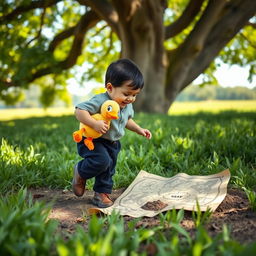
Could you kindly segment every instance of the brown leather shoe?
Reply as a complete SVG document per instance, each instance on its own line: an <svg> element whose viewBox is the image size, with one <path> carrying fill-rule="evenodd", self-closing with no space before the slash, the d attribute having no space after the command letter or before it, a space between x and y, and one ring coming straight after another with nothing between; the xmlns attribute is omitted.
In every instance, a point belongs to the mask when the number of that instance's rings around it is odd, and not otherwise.
<svg viewBox="0 0 256 256"><path fill-rule="evenodd" d="M111 206L112 204L113 206L113 202L110 197L109 194L105 193L101 193L95 192L94 196L92 200L92 203L98 207L101 208L106 208Z"/></svg>
<svg viewBox="0 0 256 256"><path fill-rule="evenodd" d="M84 194L85 188L86 180L81 177L78 172L77 165L75 165L74 170L72 185L72 187L73 191L76 196L80 197Z"/></svg>

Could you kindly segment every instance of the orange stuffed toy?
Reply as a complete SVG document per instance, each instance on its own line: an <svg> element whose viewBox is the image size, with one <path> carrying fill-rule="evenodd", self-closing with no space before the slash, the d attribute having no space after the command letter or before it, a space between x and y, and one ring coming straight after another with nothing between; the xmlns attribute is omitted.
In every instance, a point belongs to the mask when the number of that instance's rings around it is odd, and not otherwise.
<svg viewBox="0 0 256 256"><path fill-rule="evenodd" d="M112 100L107 100L102 104L100 112L91 116L97 120L103 120L107 122L109 126L112 119L118 119L118 115L120 108L117 102L116 102ZM81 141L83 136L87 138L84 140L84 144L88 147L89 151L94 149L93 139L94 139L99 137L103 135L90 127L81 123L80 124L79 130L74 132L73 134L73 138L76 143L77 141L77 143Z"/></svg>

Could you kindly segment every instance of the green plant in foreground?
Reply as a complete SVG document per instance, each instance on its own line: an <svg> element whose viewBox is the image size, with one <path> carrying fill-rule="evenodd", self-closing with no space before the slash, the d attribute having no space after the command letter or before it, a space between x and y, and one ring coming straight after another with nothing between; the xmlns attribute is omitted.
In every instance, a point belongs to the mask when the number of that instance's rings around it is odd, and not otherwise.
<svg viewBox="0 0 256 256"><path fill-rule="evenodd" d="M107 217L99 218L93 215L90 221L88 228L88 233L80 227L78 227L75 234L70 237L68 241L62 241L58 242L57 247L58 254L61 256L72 255L102 255L106 256L111 255L129 255L134 252L137 256L136 252L139 248L140 244L145 241L154 234L154 230L150 230L142 228L136 228L136 222L139 220L135 220L128 223L128 226L126 230L123 218L119 215L114 213L112 215Z"/></svg>
<svg viewBox="0 0 256 256"><path fill-rule="evenodd" d="M184 209L180 209L178 212L176 209L171 209L173 210L168 211L165 213L161 213L159 214L160 222L162 226L167 225L169 227L170 227L170 223L180 224L184 217Z"/></svg>
<svg viewBox="0 0 256 256"><path fill-rule="evenodd" d="M192 216L195 226L198 227L205 224L209 222L210 219L212 214L211 209L208 208L204 213L201 211L200 206L198 201L196 201L196 210L194 211L192 211Z"/></svg>
<svg viewBox="0 0 256 256"><path fill-rule="evenodd" d="M89 255L93 256L100 255L104 256L149 255L148 245L153 246L156 255L164 256L167 255L191 255L195 256L206 255L242 255L245 253L248 255L255 255L256 251L256 242L249 245L242 245L231 239L227 228L225 226L221 233L215 237L210 237L205 228L200 224L196 230L193 236L180 225L184 215L184 210L177 211L173 210L160 215L160 224L149 229L139 224L139 219L134 219L125 224L123 217L116 213L109 216L102 217L92 216L86 229L78 225L75 234L64 233L65 238L57 235L56 222L48 219L49 208L45 204L32 201L31 196L27 196L26 190L21 190L16 194L9 195L0 198L0 255L39 255L80 256Z"/></svg>
<svg viewBox="0 0 256 256"><path fill-rule="evenodd" d="M242 245L230 238L228 229L225 225L222 230L216 237L211 237L202 225L198 225L193 236L180 225L181 217L183 214L183 209L175 213L176 209L166 213L167 216L161 215L160 224L149 229L142 226L138 226L139 219L134 219L125 225L124 220L119 214L115 214L105 217L99 218L95 216L91 218L87 233L82 227L78 227L74 235L70 236L68 240L59 240L57 243L57 252L59 256L79 256L87 255L91 256L100 255L107 256L146 255L157 255L161 256L170 255L174 255L178 256L187 255L199 256L204 255L242 255L246 253L253 256L256 252L256 242L249 245ZM154 254L148 248L154 249Z"/></svg>
<svg viewBox="0 0 256 256"><path fill-rule="evenodd" d="M249 201L250 206L253 211L256 211L256 192L252 190L244 188L243 188L246 194Z"/></svg>
<svg viewBox="0 0 256 256"><path fill-rule="evenodd" d="M50 208L43 203L38 203L40 202L33 203L31 196L27 196L27 191L22 189L18 193L0 197L0 255L47 255L51 249L53 244L57 225L55 221L47 219Z"/></svg>

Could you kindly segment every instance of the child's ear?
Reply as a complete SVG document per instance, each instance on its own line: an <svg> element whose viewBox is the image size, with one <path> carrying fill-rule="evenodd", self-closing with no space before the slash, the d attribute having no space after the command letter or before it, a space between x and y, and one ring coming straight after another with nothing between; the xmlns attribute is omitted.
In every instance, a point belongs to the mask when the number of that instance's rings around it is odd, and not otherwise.
<svg viewBox="0 0 256 256"><path fill-rule="evenodd" d="M113 85L111 83L107 83L106 86L107 91L112 92Z"/></svg>

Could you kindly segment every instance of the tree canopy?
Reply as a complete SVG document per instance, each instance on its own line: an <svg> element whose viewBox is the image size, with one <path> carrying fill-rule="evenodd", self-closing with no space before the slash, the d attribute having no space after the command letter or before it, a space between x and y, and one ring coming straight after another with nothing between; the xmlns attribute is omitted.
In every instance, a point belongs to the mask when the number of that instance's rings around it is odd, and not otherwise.
<svg viewBox="0 0 256 256"><path fill-rule="evenodd" d="M90 80L94 80L102 83L106 67L114 60L121 57L130 58L140 67L145 79L145 88L136 103L136 109L151 112L166 112L170 105L181 91L204 71L204 83L216 83L213 72L221 61L230 64L237 64L241 66L250 66L250 80L256 71L256 20L254 16L256 11L256 1L246 0L114 0L20 0L16 1L8 0L3 0L0 9L0 98L8 103L13 103L21 97L22 90L26 89L31 85L39 85L42 89L41 100L45 106L50 105L56 97L60 97L64 100L70 100L65 87L69 78L75 77L80 84Z"/></svg>

